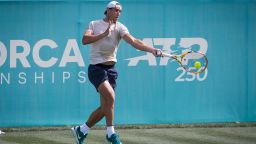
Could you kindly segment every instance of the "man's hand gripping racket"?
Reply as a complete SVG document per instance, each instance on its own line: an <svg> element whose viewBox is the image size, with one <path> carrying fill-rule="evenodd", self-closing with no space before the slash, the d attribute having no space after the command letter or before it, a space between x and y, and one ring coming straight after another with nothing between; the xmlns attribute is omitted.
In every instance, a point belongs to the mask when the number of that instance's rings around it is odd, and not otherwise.
<svg viewBox="0 0 256 144"><path fill-rule="evenodd" d="M174 59L174 60L180 64L180 66L184 68L187 72L194 73L196 74L201 73L205 71L208 65L208 61L207 57L203 53L197 52L191 50L181 53L183 54L178 55L174 55L163 52L162 51L158 49L156 53L156 56L167 57Z"/></svg>

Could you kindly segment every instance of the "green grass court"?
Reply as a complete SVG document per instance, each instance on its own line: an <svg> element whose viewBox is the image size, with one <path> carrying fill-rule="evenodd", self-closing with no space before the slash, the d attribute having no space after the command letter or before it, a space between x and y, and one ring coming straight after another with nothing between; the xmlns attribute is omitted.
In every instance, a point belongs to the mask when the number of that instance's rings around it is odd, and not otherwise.
<svg viewBox="0 0 256 144"><path fill-rule="evenodd" d="M124 144L256 144L256 129L255 125L247 126L219 126L215 127L213 126L209 127L201 126L192 127L188 126L182 127L168 127L138 128L118 128L116 129L120 136ZM68 127L64 127L66 128L48 129L49 128L44 129L38 128L25 130L21 129L11 130L6 129L6 134L0 136L0 144L73 144L74 142L72 134ZM91 130L88 136L88 144L104 144L105 139L105 129L101 128Z"/></svg>

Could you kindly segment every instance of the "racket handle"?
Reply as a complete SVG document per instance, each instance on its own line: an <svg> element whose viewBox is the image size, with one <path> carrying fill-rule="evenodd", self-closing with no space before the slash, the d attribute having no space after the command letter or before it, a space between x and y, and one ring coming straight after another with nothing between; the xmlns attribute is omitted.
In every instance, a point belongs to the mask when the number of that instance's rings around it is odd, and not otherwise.
<svg viewBox="0 0 256 144"><path fill-rule="evenodd" d="M173 58L174 56L170 54L162 52L162 55L165 57L169 57Z"/></svg>

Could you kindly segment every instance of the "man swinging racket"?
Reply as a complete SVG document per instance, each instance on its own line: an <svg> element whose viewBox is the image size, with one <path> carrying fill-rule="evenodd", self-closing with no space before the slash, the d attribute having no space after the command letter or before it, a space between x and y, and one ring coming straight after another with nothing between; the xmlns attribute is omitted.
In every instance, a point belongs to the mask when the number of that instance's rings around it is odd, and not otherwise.
<svg viewBox="0 0 256 144"><path fill-rule="evenodd" d="M104 117L105 117L107 130L106 139L108 143L115 144L121 144L121 140L114 130L114 110L116 81L118 76L118 73L115 67L115 63L117 62L116 55L120 40L123 39L133 47L140 50L152 53L155 56L162 56L162 52L158 49L145 45L142 41L135 38L131 35L126 27L121 23L117 21L122 11L122 7L120 3L116 1L112 1L108 3L108 4L104 13L105 14L105 18L99 20L91 21L88 28L84 34L82 41L84 45L91 44L90 59L90 64L88 68L88 76L90 81L95 87L100 96L100 106L93 112L91 114L86 122L82 125L73 127L72 131L76 140L77 144L82 144L85 140L88 134L89 129L92 127Z"/></svg>

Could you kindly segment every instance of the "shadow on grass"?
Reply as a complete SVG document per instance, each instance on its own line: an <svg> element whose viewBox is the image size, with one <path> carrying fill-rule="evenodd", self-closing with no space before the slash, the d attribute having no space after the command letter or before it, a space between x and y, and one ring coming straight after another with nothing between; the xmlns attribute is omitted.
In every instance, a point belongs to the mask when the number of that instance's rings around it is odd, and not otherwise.
<svg viewBox="0 0 256 144"><path fill-rule="evenodd" d="M59 142L51 140L48 140L40 138L28 136L4 136L0 138L2 140L8 142L22 144L33 144L31 143L36 144L63 144L63 142Z"/></svg>

